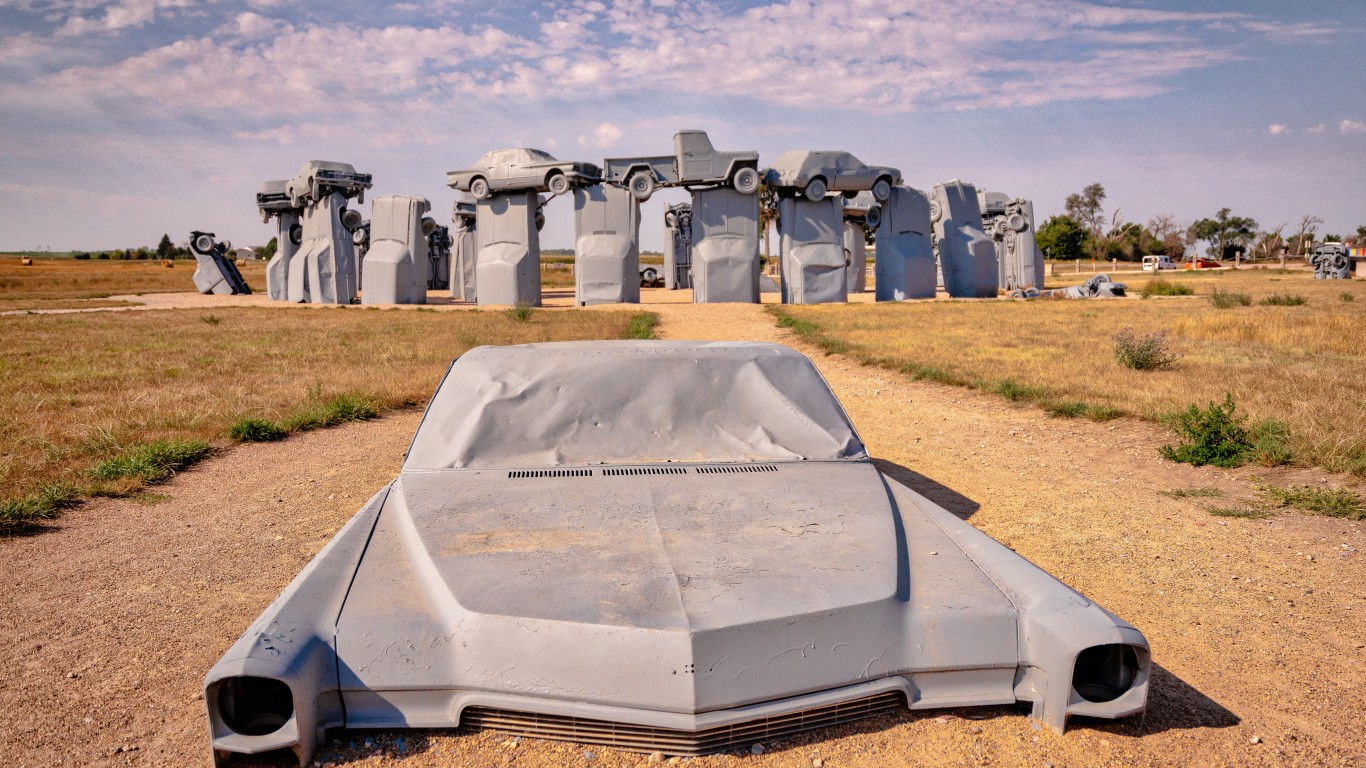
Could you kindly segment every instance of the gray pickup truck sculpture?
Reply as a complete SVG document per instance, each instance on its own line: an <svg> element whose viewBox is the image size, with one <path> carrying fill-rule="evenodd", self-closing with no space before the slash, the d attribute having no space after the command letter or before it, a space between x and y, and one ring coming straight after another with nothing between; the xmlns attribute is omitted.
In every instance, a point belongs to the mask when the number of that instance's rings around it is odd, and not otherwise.
<svg viewBox="0 0 1366 768"><path fill-rule="evenodd" d="M644 201L652 195L656 187L707 185L729 185L744 194L753 194L759 190L758 151L721 152L714 149L705 131L688 129L678 131L674 137L674 155L628 158L609 158L604 161L604 179L626 186L637 199Z"/></svg>

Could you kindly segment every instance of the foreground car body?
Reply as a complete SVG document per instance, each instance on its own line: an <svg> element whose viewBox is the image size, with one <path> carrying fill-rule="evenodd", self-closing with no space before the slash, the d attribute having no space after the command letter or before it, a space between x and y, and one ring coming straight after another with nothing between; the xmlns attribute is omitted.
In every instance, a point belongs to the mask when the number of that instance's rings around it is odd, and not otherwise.
<svg viewBox="0 0 1366 768"><path fill-rule="evenodd" d="M448 172L448 186L471 193L476 199L486 199L497 191L528 190L564 194L575 186L589 185L601 181L601 171L595 164L577 161L560 161L542 150L522 148L487 151L470 169Z"/></svg>
<svg viewBox="0 0 1366 768"><path fill-rule="evenodd" d="M593 342L475 349L456 362L429 407L399 478L376 495L279 597L206 677L205 696L215 757L289 747L305 763L328 727L370 728L492 726L536 736L604 743L625 749L695 755L895 709L1034 702L1034 715L1060 732L1070 714L1121 717L1145 706L1149 663L1146 640L1134 629L946 511L878 472L833 395L807 358L778 345L733 343Z"/></svg>

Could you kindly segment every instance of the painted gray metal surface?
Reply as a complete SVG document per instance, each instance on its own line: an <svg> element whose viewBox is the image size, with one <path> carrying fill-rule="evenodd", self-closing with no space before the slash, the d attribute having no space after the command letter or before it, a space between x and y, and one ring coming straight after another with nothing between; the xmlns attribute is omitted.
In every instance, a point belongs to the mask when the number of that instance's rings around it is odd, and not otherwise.
<svg viewBox="0 0 1366 768"><path fill-rule="evenodd" d="M436 224L434 219L424 219L424 230L427 234L428 267L427 288L434 290L446 290L450 288L451 258L454 241L448 227Z"/></svg>
<svg viewBox="0 0 1366 768"><path fill-rule="evenodd" d="M1066 298L1104 298L1125 297L1127 286L1123 283L1113 282L1107 274L1096 274L1080 285L1067 287L1058 291L1048 291L1048 295L1060 295Z"/></svg>
<svg viewBox="0 0 1366 768"><path fill-rule="evenodd" d="M450 267L450 289L452 298L458 301L473 303L477 301L476 278L476 266L478 249L476 231L477 208L473 199L463 197L453 204L452 217L453 222Z"/></svg>
<svg viewBox="0 0 1366 768"><path fill-rule="evenodd" d="M870 191L858 192L853 198L847 198L844 203L844 215L845 227L843 240L847 266L846 286L849 294L865 293L867 286L867 245L864 233L866 226L875 232L881 220L882 207L873 197Z"/></svg>
<svg viewBox="0 0 1366 768"><path fill-rule="evenodd" d="M902 182L900 169L866 165L851 153L843 151L788 151L779 156L771 166L767 180L771 186L798 191L812 201L822 199L828 192L844 192L871 191L878 202L886 201L893 188Z"/></svg>
<svg viewBox="0 0 1366 768"><path fill-rule="evenodd" d="M934 187L931 216L934 226L935 241L945 289L950 296L956 298L977 298L996 297L999 280L995 244L981 229L982 217L975 187L957 180Z"/></svg>
<svg viewBox="0 0 1366 768"><path fill-rule="evenodd" d="M575 218L575 299L578 306L606 303L639 303L641 282L638 245L640 212L638 200L626 188L612 184L599 184L574 190Z"/></svg>
<svg viewBox="0 0 1366 768"><path fill-rule="evenodd" d="M436 222L423 218L430 210L430 202L424 198L402 195L377 197L372 203L370 226L370 243L363 265L362 304L425 304L430 261L424 221L434 228Z"/></svg>
<svg viewBox="0 0 1366 768"><path fill-rule="evenodd" d="M875 238L875 300L880 301L898 301L921 298L934 298L936 294L936 272L932 241L932 227L930 215L930 201L924 192L905 186L897 186L883 206Z"/></svg>
<svg viewBox="0 0 1366 768"><path fill-rule="evenodd" d="M837 196L812 201L804 197L784 196L779 199L777 224L779 236L782 300L784 304L809 304L847 302L847 264L844 247L844 221L841 199Z"/></svg>
<svg viewBox="0 0 1366 768"><path fill-rule="evenodd" d="M759 189L760 177L757 171L759 156L754 150L725 152L714 149L705 131L684 128L674 135L674 155L607 159L603 163L603 179L627 188L639 201L648 199L656 187L728 185L744 194L754 194Z"/></svg>
<svg viewBox="0 0 1366 768"><path fill-rule="evenodd" d="M737 302L757 303L759 299L760 245L758 196L740 193L730 188L718 187L692 190L692 277L694 303Z"/></svg>
<svg viewBox="0 0 1366 768"><path fill-rule="evenodd" d="M537 221L540 203L538 195L533 191L497 193L478 201L476 215L477 260L476 265L477 300L480 305L507 306L540 306L542 299L540 267L539 228Z"/></svg>
<svg viewBox="0 0 1366 768"><path fill-rule="evenodd" d="M294 302L309 302L321 304L350 304L355 300L360 276L360 265L355 252L353 233L364 221L358 210L346 208L350 199L363 203L364 191L371 186L371 175L357 172L350 164L317 160L304 163L294 177L286 183L286 191L292 204L302 208L301 243L288 265L287 300Z"/></svg>
<svg viewBox="0 0 1366 768"><path fill-rule="evenodd" d="M1353 260L1347 248L1343 244L1335 242L1325 242L1314 247L1306 258L1309 263L1315 270L1314 279L1352 279Z"/></svg>
<svg viewBox="0 0 1366 768"><path fill-rule="evenodd" d="M665 228L663 254L665 288L670 290L692 288L691 266L692 256L692 207L687 202L668 206L665 211Z"/></svg>
<svg viewBox="0 0 1366 768"><path fill-rule="evenodd" d="M471 705L690 731L894 691L915 709L1033 702L1033 716L1060 733L1069 715L1115 718L1144 709L1150 661L1143 634L935 504L879 473L835 398L808 360L783 346L736 342L581 342L472 350L455 363L430 404L399 478L377 494L273 603L205 678L205 699L214 754L221 765L233 754L292 748L304 765L328 728L455 728Z"/></svg>
<svg viewBox="0 0 1366 768"><path fill-rule="evenodd" d="M190 248L196 259L196 269L192 277L197 290L204 294L229 295L252 294L251 290L246 283L232 258L228 254L230 243L218 242L213 233L193 231L190 238Z"/></svg>
<svg viewBox="0 0 1366 768"><path fill-rule="evenodd" d="M1040 290L1044 289L1044 256L1035 241L1035 223L1032 202L1023 198L1011 198L1002 193L978 190L977 194L982 216L982 228L993 240L997 255L999 288L1007 291Z"/></svg>
<svg viewBox="0 0 1366 768"><path fill-rule="evenodd" d="M263 222L268 223L273 217L276 221L276 251L268 262L266 270L267 292L269 299L283 301L288 300L288 281L289 265L302 239L302 208L293 206L286 188L288 180L266 181L257 194L257 205Z"/></svg>
<svg viewBox="0 0 1366 768"><path fill-rule="evenodd" d="M527 148L515 148L490 151L484 154L469 169L448 172L447 186L469 193L481 201L495 193L531 190L556 194L565 194L575 187L594 184L601 180L601 170L596 164L579 161L561 161L542 150Z"/></svg>

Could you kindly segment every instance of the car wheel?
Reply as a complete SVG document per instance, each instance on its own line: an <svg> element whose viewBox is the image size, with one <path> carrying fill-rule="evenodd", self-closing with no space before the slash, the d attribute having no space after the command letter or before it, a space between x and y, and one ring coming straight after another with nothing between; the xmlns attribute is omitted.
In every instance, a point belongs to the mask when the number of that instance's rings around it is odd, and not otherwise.
<svg viewBox="0 0 1366 768"><path fill-rule="evenodd" d="M570 189L570 183L567 177L562 173L556 171L549 179L547 183L547 187L550 192L555 195L561 195L567 193Z"/></svg>
<svg viewBox="0 0 1366 768"><path fill-rule="evenodd" d="M470 181L469 190L474 197L481 200L486 199L490 196L491 192L490 187L486 179L481 177L477 177Z"/></svg>
<svg viewBox="0 0 1366 768"><path fill-rule="evenodd" d="M804 189L804 193L808 200L814 202L818 202L824 199L827 191L826 180L820 177L816 177L809 182Z"/></svg>
<svg viewBox="0 0 1366 768"><path fill-rule="evenodd" d="M760 183L760 177L757 170L753 168L746 167L737 170L733 176L732 183L735 190L743 194L753 194L758 191Z"/></svg>
<svg viewBox="0 0 1366 768"><path fill-rule="evenodd" d="M302 241L302 226L299 224L295 224L290 227L287 235L290 242L291 242L296 246L300 245Z"/></svg>
<svg viewBox="0 0 1366 768"><path fill-rule="evenodd" d="M886 177L880 177L874 183L871 190L874 198L879 202L885 202L890 198L892 187L891 181Z"/></svg>
<svg viewBox="0 0 1366 768"><path fill-rule="evenodd" d="M343 227L349 230L355 230L359 228L364 221L362 213L356 210L350 209L343 209L339 216L339 220Z"/></svg>
<svg viewBox="0 0 1366 768"><path fill-rule="evenodd" d="M940 203L937 201L930 201L929 206L929 214L932 222L938 222L942 215L942 209Z"/></svg>
<svg viewBox="0 0 1366 768"><path fill-rule="evenodd" d="M642 201L648 200L652 194L656 186L654 177L649 171L638 171L631 176L628 182L628 188L631 193L637 200Z"/></svg>
<svg viewBox="0 0 1366 768"><path fill-rule="evenodd" d="M1027 228L1027 221L1023 215L1016 213L1009 216L1006 221L1008 228L1015 232L1024 232Z"/></svg>
<svg viewBox="0 0 1366 768"><path fill-rule="evenodd" d="M648 268L641 272L641 283L642 287L646 287L653 286L658 278L658 273L653 269L648 269Z"/></svg>
<svg viewBox="0 0 1366 768"><path fill-rule="evenodd" d="M678 227L678 219L677 214L673 211L666 211L665 216L665 220L666 228L675 229Z"/></svg>
<svg viewBox="0 0 1366 768"><path fill-rule="evenodd" d="M214 244L213 238L206 234L197 237L194 242L194 247L196 251L207 254L212 252Z"/></svg>
<svg viewBox="0 0 1366 768"><path fill-rule="evenodd" d="M882 209L880 205L872 205L867 211L865 215L865 222L869 228L876 229L881 225Z"/></svg>

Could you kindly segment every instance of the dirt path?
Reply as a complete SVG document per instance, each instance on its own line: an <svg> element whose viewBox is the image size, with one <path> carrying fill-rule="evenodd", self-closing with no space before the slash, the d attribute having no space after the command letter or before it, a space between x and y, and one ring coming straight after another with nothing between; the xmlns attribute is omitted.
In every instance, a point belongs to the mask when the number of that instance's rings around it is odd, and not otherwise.
<svg viewBox="0 0 1366 768"><path fill-rule="evenodd" d="M1014 708L902 714L770 745L765 755L724 755L688 761L698 767L832 766L1009 765L1366 765L1366 583L1362 569L1363 524L1287 513L1266 521L1212 518L1195 501L1165 498L1160 490L1214 485L1232 496L1252 494L1257 473L1172 466L1156 457L1167 435L1153 425L1126 419L1107 423L1054 419L973 391L916 382L803 348L815 359L884 468L1144 630L1152 644L1157 671L1147 716L1118 722L1077 722L1065 736L1035 730ZM419 415L407 414L229 451L155 490L162 501L100 500L68 514L54 530L0 544L0 765L207 765L201 679L207 669L366 497L396 472ZM509 739L493 732L348 733L319 754L319 764L431 766L635 766L647 758L600 748ZM773 340L800 347L757 305L651 305L661 316L660 334L668 338Z"/></svg>

